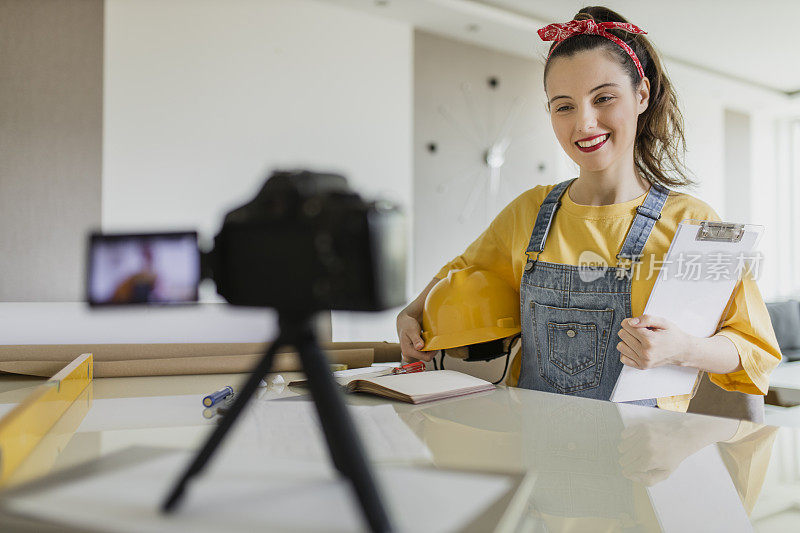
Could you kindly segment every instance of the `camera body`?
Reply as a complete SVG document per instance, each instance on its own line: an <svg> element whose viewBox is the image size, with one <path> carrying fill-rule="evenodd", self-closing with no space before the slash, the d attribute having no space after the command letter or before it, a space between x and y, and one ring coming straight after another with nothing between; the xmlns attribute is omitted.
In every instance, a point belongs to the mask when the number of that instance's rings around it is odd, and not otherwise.
<svg viewBox="0 0 800 533"><path fill-rule="evenodd" d="M159 295L180 293L165 286L164 279L181 286L182 294L198 294L185 288L199 282L200 277L214 279L218 293L232 305L268 307L284 311L314 312L324 310L377 311L405 304L406 246L404 216L398 207L385 202L367 202L348 187L346 179L340 175L299 171L295 172L275 172L251 201L227 214L210 252L200 254L196 246L196 233L111 235L93 234L90 239L87 299L91 305L115 305L137 303L186 303L189 299L172 301ZM195 239L193 255L186 252L185 236ZM182 253L175 254L178 237L183 243ZM128 265L124 272L119 265Z"/></svg>
<svg viewBox="0 0 800 533"><path fill-rule="evenodd" d="M405 302L405 233L403 215L396 206L379 202L366 202L349 189L343 176L303 172L277 172L270 178L252 201L228 213L204 264L217 286L217 292L233 305L274 307L283 310L327 310L376 311L400 305Z"/></svg>

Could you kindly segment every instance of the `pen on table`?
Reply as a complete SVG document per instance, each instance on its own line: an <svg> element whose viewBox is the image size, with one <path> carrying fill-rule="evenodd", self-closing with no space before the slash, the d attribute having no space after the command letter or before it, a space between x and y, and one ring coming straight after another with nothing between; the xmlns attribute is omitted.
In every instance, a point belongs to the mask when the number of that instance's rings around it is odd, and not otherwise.
<svg viewBox="0 0 800 533"><path fill-rule="evenodd" d="M425 364L421 361L416 361L392 369L391 374L398 374L413 373L425 371Z"/></svg>
<svg viewBox="0 0 800 533"><path fill-rule="evenodd" d="M219 390L204 397L202 401L205 408L202 415L206 418L212 418L217 414L224 414L231 405L236 396L231 386L227 386ZM278 393L283 390L284 379L280 374L271 378L269 383L262 379L257 387L262 388L266 388L271 386L278 389Z"/></svg>
<svg viewBox="0 0 800 533"><path fill-rule="evenodd" d="M233 395L233 390L231 386L226 386L221 389L217 391L207 395L202 399L202 402L205 407L211 407L223 399Z"/></svg>

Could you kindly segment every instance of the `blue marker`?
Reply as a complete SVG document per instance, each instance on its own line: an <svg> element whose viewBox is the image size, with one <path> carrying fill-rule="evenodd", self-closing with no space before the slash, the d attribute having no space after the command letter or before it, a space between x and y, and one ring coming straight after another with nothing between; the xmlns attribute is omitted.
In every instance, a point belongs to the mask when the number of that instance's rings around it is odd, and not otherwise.
<svg viewBox="0 0 800 533"><path fill-rule="evenodd" d="M233 395L233 390L231 386L227 386L217 391L212 393L208 395L203 398L202 402L205 407L210 407L227 397Z"/></svg>

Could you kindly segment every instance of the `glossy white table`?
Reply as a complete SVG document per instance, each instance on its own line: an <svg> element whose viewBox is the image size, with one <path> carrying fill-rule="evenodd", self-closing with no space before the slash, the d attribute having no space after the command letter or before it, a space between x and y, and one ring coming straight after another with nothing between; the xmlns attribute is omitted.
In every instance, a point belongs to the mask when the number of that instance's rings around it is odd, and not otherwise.
<svg viewBox="0 0 800 533"><path fill-rule="evenodd" d="M769 531L800 531L800 430L629 406L511 388L499 388L493 392L417 406L391 402L401 419L430 447L435 467L511 473L524 478L503 512L491 518L491 526L511 531L657 531L662 529L708 531L732 522L739 530ZM94 461L133 446L147 446L195 449L214 423L201 417L202 407L187 407L187 396L206 393L240 381L241 375L187 376L95 379L82 412L59 422L49 449L38 454L39 469L54 472ZM3 375L0 379L0 411L5 412L42 380ZM45 532L50 525L4 513L0 515L3 524ZM347 400L353 404L374 405L386 402L378 398L351 394ZM284 389L280 397L306 394L303 388ZM32 476L37 467L27 465Z"/></svg>

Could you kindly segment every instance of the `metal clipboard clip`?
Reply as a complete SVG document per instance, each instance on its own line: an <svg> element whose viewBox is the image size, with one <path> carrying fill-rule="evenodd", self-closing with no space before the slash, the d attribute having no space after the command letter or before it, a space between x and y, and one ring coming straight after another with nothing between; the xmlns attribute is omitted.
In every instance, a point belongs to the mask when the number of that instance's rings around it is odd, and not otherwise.
<svg viewBox="0 0 800 533"><path fill-rule="evenodd" d="M708 221L700 221L700 225L695 240L700 241L729 242L740 242L745 233L745 224Z"/></svg>

